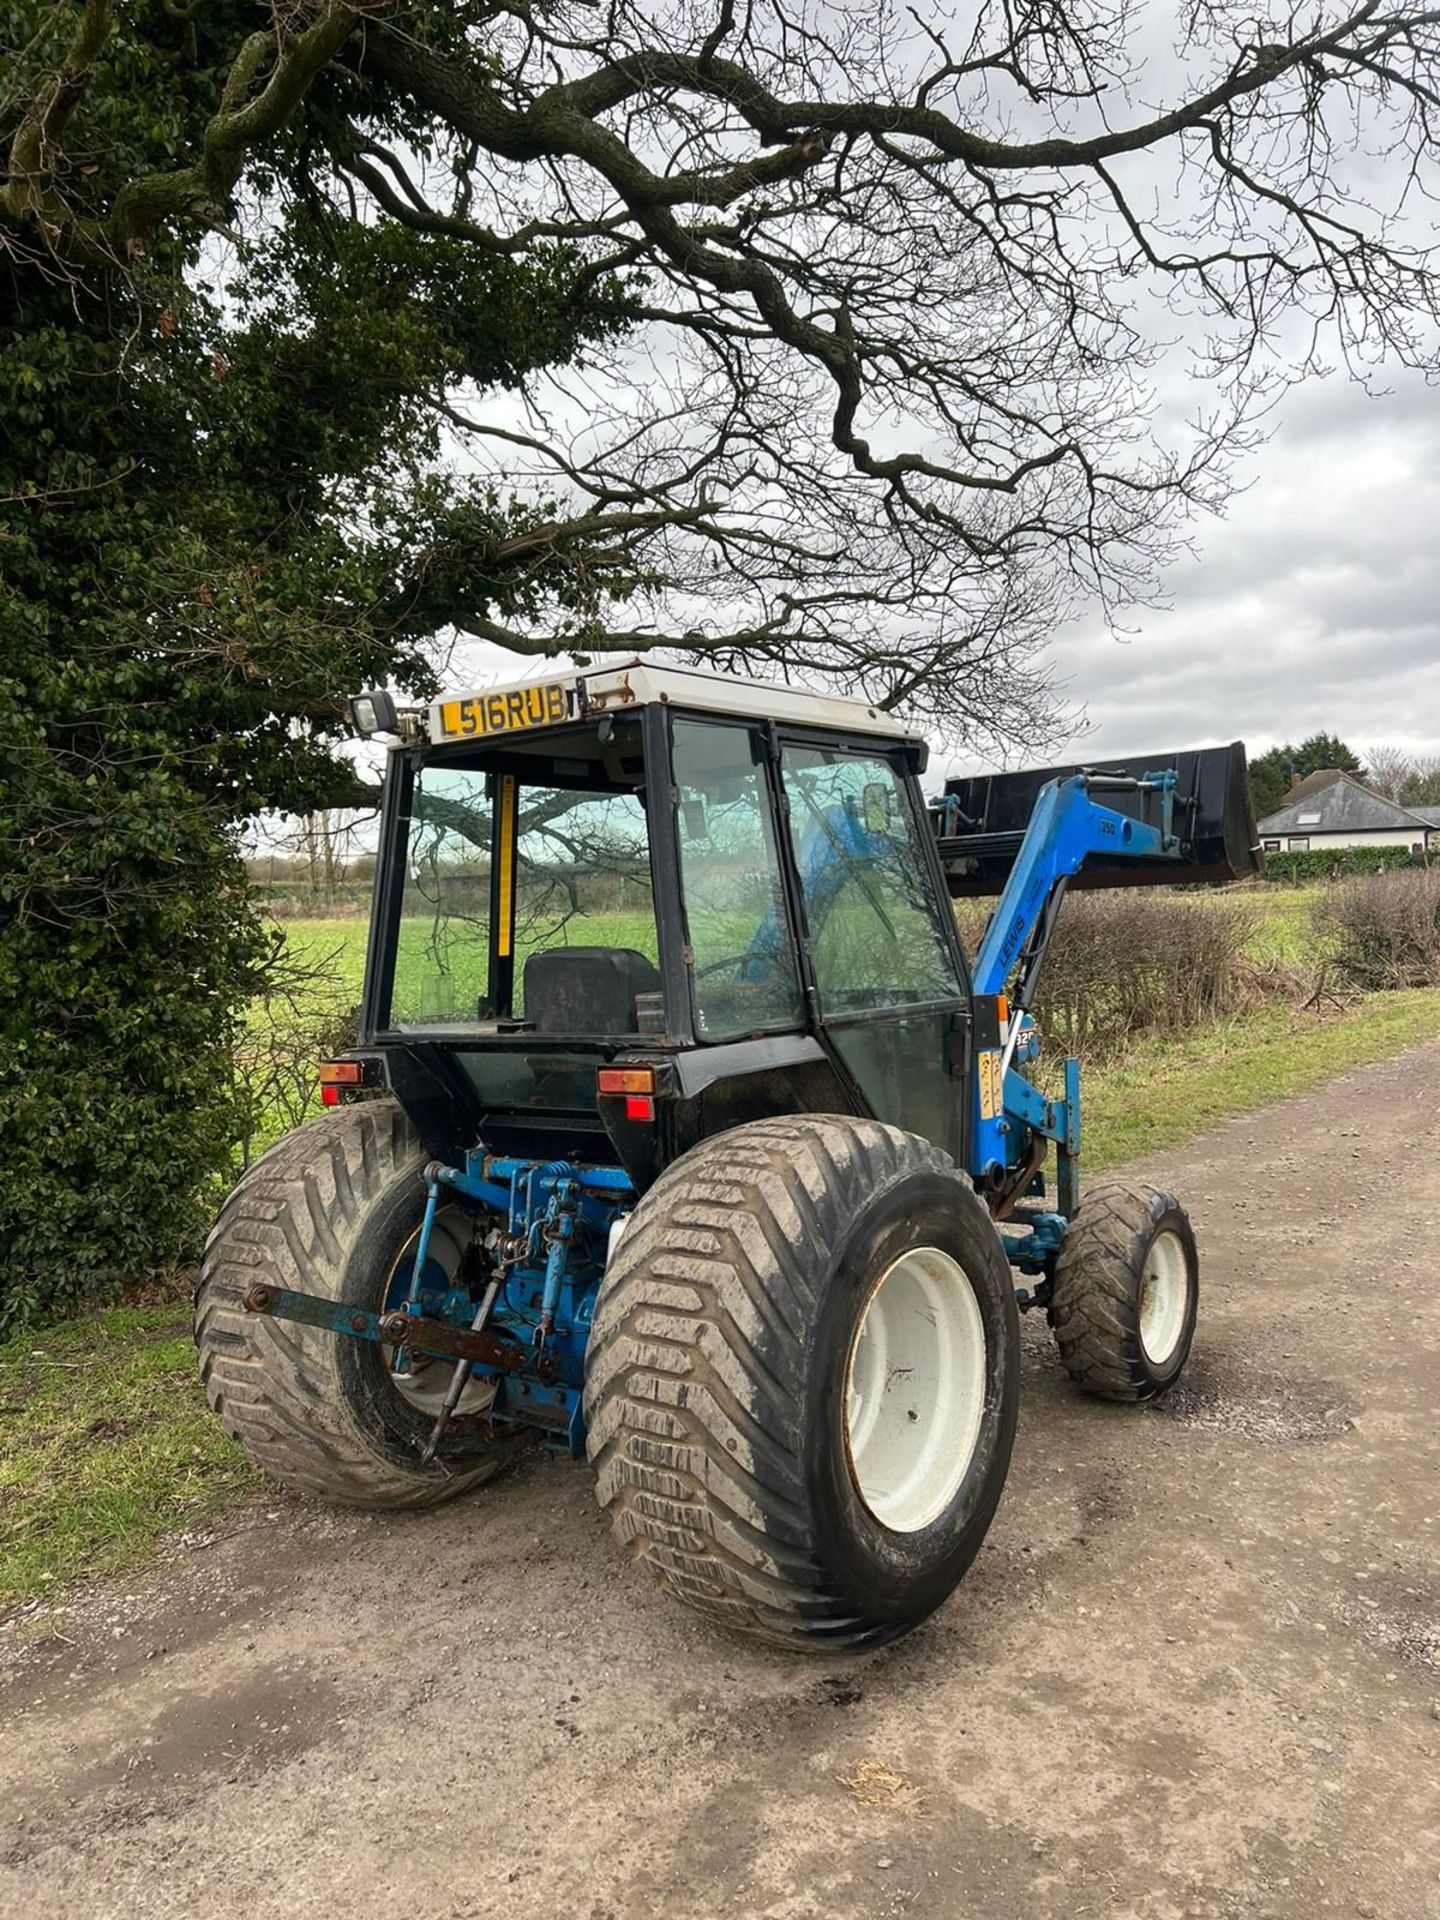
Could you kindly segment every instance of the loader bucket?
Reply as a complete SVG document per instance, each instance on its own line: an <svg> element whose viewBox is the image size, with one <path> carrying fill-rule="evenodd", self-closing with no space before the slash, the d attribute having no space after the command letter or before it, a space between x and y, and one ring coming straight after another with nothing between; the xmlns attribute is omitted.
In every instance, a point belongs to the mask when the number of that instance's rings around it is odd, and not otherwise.
<svg viewBox="0 0 1440 1920"><path fill-rule="evenodd" d="M1069 883L1073 887L1105 888L1186 884L1221 885L1262 870L1249 798L1246 752L1241 741L1219 747L1122 757L1111 760L948 780L941 805L939 849L952 898L999 895L1011 870L1038 795L1047 782L1083 772L1140 776L1172 769L1177 773L1173 821L1184 847L1180 858L1159 860L1093 855ZM1153 796L1127 791L1097 791L1096 798L1120 813L1154 822L1157 818Z"/></svg>

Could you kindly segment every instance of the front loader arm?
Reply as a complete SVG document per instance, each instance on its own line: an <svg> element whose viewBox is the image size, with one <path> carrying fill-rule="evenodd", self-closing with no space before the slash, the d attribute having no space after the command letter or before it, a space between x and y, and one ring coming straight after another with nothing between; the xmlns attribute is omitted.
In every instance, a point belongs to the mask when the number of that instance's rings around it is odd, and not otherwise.
<svg viewBox="0 0 1440 1920"><path fill-rule="evenodd" d="M1066 1061L1064 1098L1051 1102L1016 1068L1038 1056L1038 1039L1030 1009L1067 883L1092 855L1181 862L1184 847L1173 829L1175 771L1138 777L1084 772L1048 782L1041 790L1004 887L982 939L971 971L976 1003L970 1170L980 1188L1009 1202L1024 1188L1037 1139L1056 1142L1058 1202L1061 1216L1070 1217L1078 1201L1077 1178L1080 1126L1078 1062ZM993 835L948 833L942 812L941 858L965 860L985 852ZM1146 818L1137 819L1103 804L1095 795L1108 792L1141 796Z"/></svg>

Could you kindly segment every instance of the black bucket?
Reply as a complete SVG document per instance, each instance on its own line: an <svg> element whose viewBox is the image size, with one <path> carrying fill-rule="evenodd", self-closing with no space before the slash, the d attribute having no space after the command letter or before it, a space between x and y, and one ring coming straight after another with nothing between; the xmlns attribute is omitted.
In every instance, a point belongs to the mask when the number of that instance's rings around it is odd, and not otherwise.
<svg viewBox="0 0 1440 1920"><path fill-rule="evenodd" d="M1250 804L1246 752L1241 741L1220 747L1120 757L1111 760L948 780L939 810L939 850L952 897L998 895L1012 868L1040 791L1048 782L1084 772L1097 776L1096 801L1136 820L1159 824L1158 796L1143 791L1103 788L1104 775L1132 777L1172 770L1177 774L1172 824L1183 845L1180 858L1152 860L1093 854L1068 884L1080 888L1198 884L1221 885L1259 872L1262 866Z"/></svg>

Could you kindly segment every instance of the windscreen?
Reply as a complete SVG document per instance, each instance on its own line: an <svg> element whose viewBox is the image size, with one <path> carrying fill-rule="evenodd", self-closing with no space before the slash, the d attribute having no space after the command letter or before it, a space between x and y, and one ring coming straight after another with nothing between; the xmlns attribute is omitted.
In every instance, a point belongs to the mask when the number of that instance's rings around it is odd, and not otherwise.
<svg viewBox="0 0 1440 1920"><path fill-rule="evenodd" d="M498 1013L525 1020L527 962L535 955L566 947L596 948L656 961L657 943L644 804L638 790L523 782L512 778L514 869L501 859L503 885L496 886L491 840L510 831L496 804L501 776L495 767L459 766L437 761L421 765L412 798L390 1012L392 1028L492 1026Z"/></svg>
<svg viewBox="0 0 1440 1920"><path fill-rule="evenodd" d="M958 1000L964 990L943 924L950 911L935 896L927 879L920 825L908 805L899 772L889 759L860 752L794 745L783 750L782 773L810 935L812 965L822 1008L828 1016L889 1006L925 1005Z"/></svg>

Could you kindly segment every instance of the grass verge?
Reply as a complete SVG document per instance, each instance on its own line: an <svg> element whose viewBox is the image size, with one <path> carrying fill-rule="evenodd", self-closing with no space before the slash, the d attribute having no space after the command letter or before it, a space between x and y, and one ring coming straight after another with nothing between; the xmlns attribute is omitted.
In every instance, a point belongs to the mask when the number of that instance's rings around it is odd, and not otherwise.
<svg viewBox="0 0 1440 1920"><path fill-rule="evenodd" d="M0 1609L58 1592L81 1577L121 1572L149 1560L161 1538L193 1528L262 1483L209 1411L198 1387L188 1310L174 1303L161 1307L112 1309L0 1345Z"/></svg>
<svg viewBox="0 0 1440 1920"><path fill-rule="evenodd" d="M1366 995L1355 1007L1325 1016L1281 1006L1266 1007L1171 1038L1146 1042L1118 1061L1086 1071L1083 1082L1082 1168L1095 1172L1189 1140L1225 1119L1294 1096L1361 1065L1392 1056L1440 1034L1440 990L1418 989Z"/></svg>
<svg viewBox="0 0 1440 1920"><path fill-rule="evenodd" d="M0 1346L0 1609L60 1592L80 1578L123 1571L147 1561L163 1537L196 1526L264 1484L206 1408L198 1386L187 1311L174 1304L107 1311ZM1145 1043L1121 1060L1086 1072L1084 1167L1095 1172L1185 1141L1225 1118L1298 1094L1334 1076L1440 1035L1440 990L1421 989L1371 995L1354 1008L1325 1018L1274 1006L1194 1031L1181 1038Z"/></svg>

